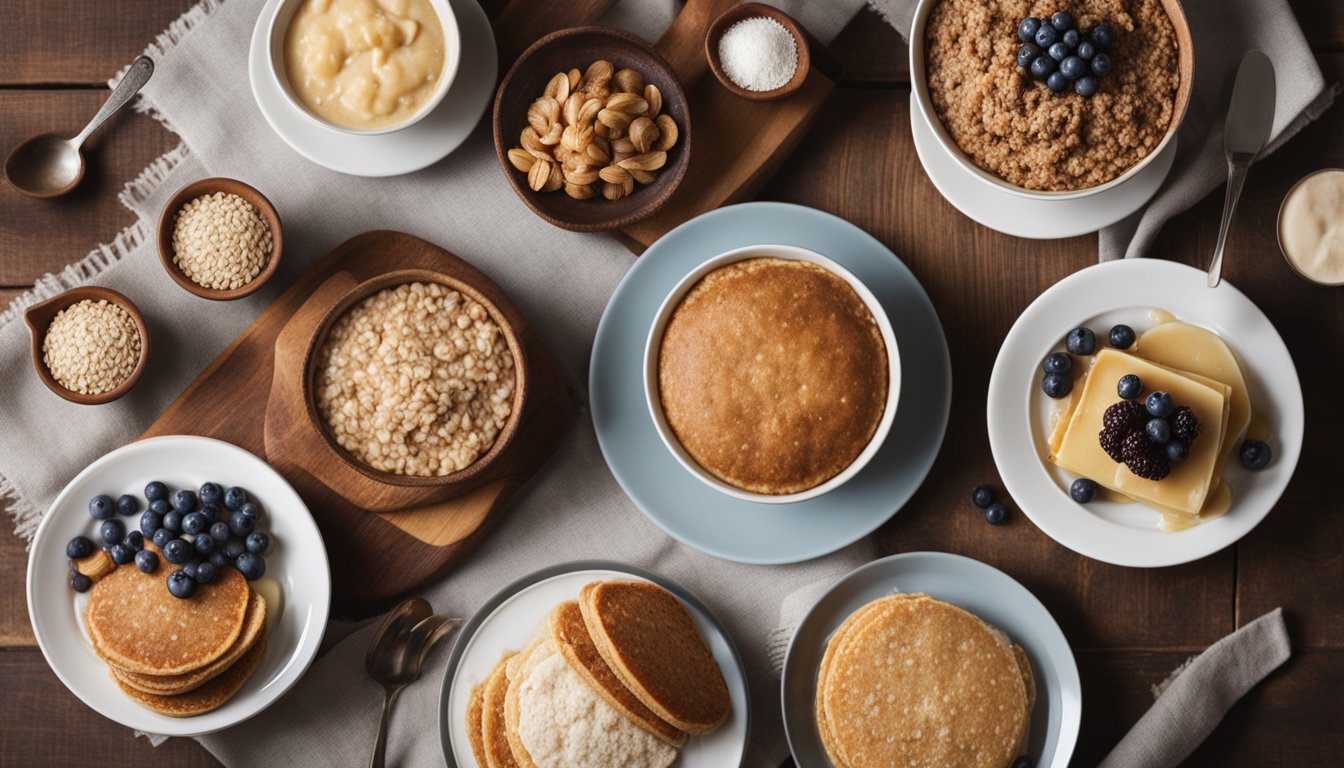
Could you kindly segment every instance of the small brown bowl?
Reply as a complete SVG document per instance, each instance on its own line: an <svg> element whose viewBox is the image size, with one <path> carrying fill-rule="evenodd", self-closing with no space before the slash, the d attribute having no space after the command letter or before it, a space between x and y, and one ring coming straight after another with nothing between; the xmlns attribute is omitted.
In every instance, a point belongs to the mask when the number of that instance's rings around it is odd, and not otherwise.
<svg viewBox="0 0 1344 768"><path fill-rule="evenodd" d="M781 99L797 91L807 78L811 64L807 35L799 24L788 14L772 6L759 3L746 3L731 8L719 16L709 27L706 34L705 49L712 72L723 86L737 96L751 100L766 101ZM797 50L797 64L794 74L784 85L770 91L754 91L743 88L732 81L723 69L719 51L719 43L725 32L736 23L749 18L766 17L779 23L793 36Z"/></svg>
<svg viewBox="0 0 1344 768"><path fill-rule="evenodd" d="M250 185L234 179L216 177L198 180L179 189L164 206L158 222L158 249L162 265L171 278L185 290L200 297L217 301L236 300L247 296L260 289L276 271L282 252L283 238L281 221L274 207L264 195ZM173 233L177 215L184 205L198 197L218 192L238 195L258 210L270 229L272 240L271 252L261 271L253 280L238 288L225 290L208 288L195 282L185 275L174 262Z"/></svg>
<svg viewBox="0 0 1344 768"><path fill-rule="evenodd" d="M141 377L145 369L150 350L150 337L143 315L136 305L119 292L99 286L84 286L72 289L28 308L24 316L31 333L31 351L33 364L39 378L54 393L71 402L83 405L97 405L111 402L125 395ZM83 300L103 300L121 307L130 315L140 336L141 350L136 366L128 378L113 390L97 394L84 394L67 389L56 380L44 362L43 347L50 324L59 312Z"/></svg>
<svg viewBox="0 0 1344 768"><path fill-rule="evenodd" d="M493 132L498 161L515 192L533 212L555 226L577 232L595 232L619 229L651 217L669 200L686 173L691 153L691 125L685 92L672 67L646 40L622 30L603 27L578 27L558 31L543 37L526 50L511 67L497 91L493 111ZM557 73L576 68L582 71L600 58L612 61L616 69L633 68L661 91L663 102L662 113L670 115L680 129L677 143L668 153L668 160L652 185L639 185L633 194L612 202L601 197L578 201L562 191L536 192L527 187L525 175L512 166L507 157L508 149L519 146L519 136L528 125L527 112L533 101L542 95L549 80Z"/></svg>

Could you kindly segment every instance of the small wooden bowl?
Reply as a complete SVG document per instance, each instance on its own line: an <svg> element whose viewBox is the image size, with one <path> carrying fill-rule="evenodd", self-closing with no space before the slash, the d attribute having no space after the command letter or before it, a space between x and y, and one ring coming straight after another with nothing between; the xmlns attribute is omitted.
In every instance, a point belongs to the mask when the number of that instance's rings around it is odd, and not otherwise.
<svg viewBox="0 0 1344 768"><path fill-rule="evenodd" d="M772 6L759 3L746 3L731 8L719 16L708 28L705 43L706 54L712 71L721 84L733 94L749 100L766 101L781 99L797 91L807 78L811 64L808 37L801 26L788 14ZM719 43L725 32L736 23L749 18L766 17L779 23L793 36L797 50L797 66L791 79L778 88L768 91L754 91L743 88L732 81L724 70L719 52Z"/></svg>
<svg viewBox="0 0 1344 768"><path fill-rule="evenodd" d="M691 149L691 125L685 92L670 64L646 40L622 30L603 27L576 27L551 33L530 46L511 67L497 91L493 111L493 132L498 161L515 192L533 212L555 226L577 232L597 232L623 228L654 215L671 197L687 171ZM634 194L612 202L601 197L579 201L562 192L533 192L526 183L526 175L513 168L506 155L510 148L519 146L519 137L528 124L527 111L532 102L543 94L546 84L555 74L577 68L582 71L599 58L612 61L616 69L632 68L661 90L663 101L662 112L671 116L679 128L679 141L668 153L668 160L652 185L637 185Z"/></svg>
<svg viewBox="0 0 1344 768"><path fill-rule="evenodd" d="M217 301L235 300L248 296L262 287L276 271L282 253L283 237L281 221L273 205L264 195L251 186L235 179L215 177L198 180L179 189L164 206L158 222L158 249L162 265L171 278L185 290L200 297ZM184 205L198 197L218 192L238 195L258 210L270 229L272 240L271 252L261 271L253 280L235 289L219 290L200 285L186 276L174 262L173 233L177 215Z"/></svg>
<svg viewBox="0 0 1344 768"><path fill-rule="evenodd" d="M33 365L40 379L54 393L71 402L83 405L97 405L111 402L125 395L141 377L145 369L150 349L150 337L143 315L136 305L119 292L99 286L84 286L72 289L27 309L24 316L31 333L31 352ZM44 362L43 347L50 324L59 312L83 300L103 300L121 307L130 315L140 336L141 350L136 366L128 378L113 390L97 394L84 394L67 389L56 380Z"/></svg>

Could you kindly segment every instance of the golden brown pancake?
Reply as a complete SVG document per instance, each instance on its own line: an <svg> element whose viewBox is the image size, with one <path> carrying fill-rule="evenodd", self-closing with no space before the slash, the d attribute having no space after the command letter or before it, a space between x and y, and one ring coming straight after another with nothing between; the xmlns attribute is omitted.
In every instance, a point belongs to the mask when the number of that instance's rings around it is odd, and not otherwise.
<svg viewBox="0 0 1344 768"><path fill-rule="evenodd" d="M253 646L264 630L267 617L267 608L265 600L260 594L253 592L248 606L243 629L234 645L222 656L204 667L182 675L150 675L122 670L109 664L114 676L123 684L144 692L161 695L177 695L197 688L225 671Z"/></svg>
<svg viewBox="0 0 1344 768"><path fill-rule="evenodd" d="M487 760L483 734L484 700L484 693L485 683L483 682L472 688L469 699L465 719L466 732L476 764L483 768L488 765Z"/></svg>
<svg viewBox="0 0 1344 768"><path fill-rule="evenodd" d="M517 768L518 764L514 758L505 726L505 699L509 683L508 670L519 654L509 653L502 657L488 676L484 684L482 708L481 734L486 757L482 764L491 768Z"/></svg>
<svg viewBox="0 0 1344 768"><path fill-rule="evenodd" d="M155 712L172 717L189 717L212 711L225 703L236 694L256 669L265 655L267 643L265 631L248 652L241 657L223 673L203 685L188 692L171 696L162 696L144 692L127 686L114 676L114 680L125 694Z"/></svg>

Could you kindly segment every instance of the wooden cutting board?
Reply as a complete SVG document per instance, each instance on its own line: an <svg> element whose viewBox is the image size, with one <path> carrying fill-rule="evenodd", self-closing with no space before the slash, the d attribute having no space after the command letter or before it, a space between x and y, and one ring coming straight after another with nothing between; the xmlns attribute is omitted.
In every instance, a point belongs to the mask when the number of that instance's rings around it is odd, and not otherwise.
<svg viewBox="0 0 1344 768"><path fill-rule="evenodd" d="M405 233L378 231L361 234L333 250L284 292L178 397L143 436L191 434L217 438L240 446L267 460L294 486L313 514L323 534L331 564L334 596L345 611L371 607L443 575L481 540L517 494L556 448L576 410L557 368L506 296L479 271L450 252ZM507 316L526 354L526 394L514 439L484 473L450 487L435 487L413 482L397 486L352 471L334 472L343 465L333 449L295 426L296 415L308 412L295 392L284 391L312 336L305 324L323 318L351 288L389 273L406 271L445 275L473 286Z"/></svg>

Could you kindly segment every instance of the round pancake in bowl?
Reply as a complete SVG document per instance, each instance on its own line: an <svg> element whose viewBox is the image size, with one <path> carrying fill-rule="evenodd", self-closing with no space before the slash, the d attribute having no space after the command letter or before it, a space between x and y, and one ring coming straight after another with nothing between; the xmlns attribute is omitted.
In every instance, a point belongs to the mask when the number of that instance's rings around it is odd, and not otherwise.
<svg viewBox="0 0 1344 768"><path fill-rule="evenodd" d="M212 711L223 705L239 691L259 665L265 654L267 646L265 630L250 649L223 673L197 688L182 694L166 696L147 693L127 686L114 676L114 680L125 694L150 709L160 714L172 717L190 717Z"/></svg>
<svg viewBox="0 0 1344 768"><path fill-rule="evenodd" d="M221 657L201 668L181 675L150 675L122 670L110 665L113 674L119 682L143 692L162 695L177 695L197 688L223 673L257 642L265 628L267 617L267 608L265 600L260 594L253 592L248 606L243 629L234 645Z"/></svg>

